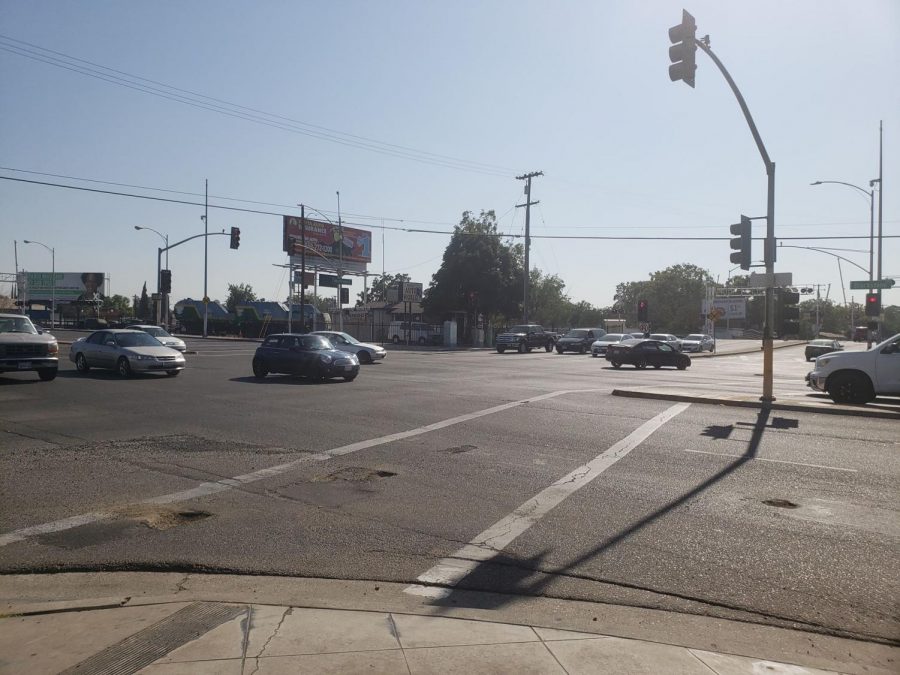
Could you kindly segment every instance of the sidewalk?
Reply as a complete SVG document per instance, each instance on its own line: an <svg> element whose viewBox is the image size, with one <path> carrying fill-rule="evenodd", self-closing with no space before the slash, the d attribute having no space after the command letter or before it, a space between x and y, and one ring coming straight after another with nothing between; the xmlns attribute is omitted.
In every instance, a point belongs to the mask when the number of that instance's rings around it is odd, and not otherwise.
<svg viewBox="0 0 900 675"><path fill-rule="evenodd" d="M51 575L13 575L0 577L0 673L145 673L149 674L256 673L581 673L719 675L758 674L895 673L898 648L746 623L644 609L583 602L454 591L454 601L436 601L404 593L405 585L390 583L163 573L78 573Z"/></svg>

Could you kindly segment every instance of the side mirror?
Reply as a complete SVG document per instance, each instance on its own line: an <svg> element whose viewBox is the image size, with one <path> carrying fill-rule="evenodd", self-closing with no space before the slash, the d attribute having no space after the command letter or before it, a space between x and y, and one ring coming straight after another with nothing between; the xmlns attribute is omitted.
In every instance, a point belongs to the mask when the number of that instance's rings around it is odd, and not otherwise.
<svg viewBox="0 0 900 675"><path fill-rule="evenodd" d="M893 354L898 352L898 346L893 343L888 345L887 345L882 349L881 354Z"/></svg>

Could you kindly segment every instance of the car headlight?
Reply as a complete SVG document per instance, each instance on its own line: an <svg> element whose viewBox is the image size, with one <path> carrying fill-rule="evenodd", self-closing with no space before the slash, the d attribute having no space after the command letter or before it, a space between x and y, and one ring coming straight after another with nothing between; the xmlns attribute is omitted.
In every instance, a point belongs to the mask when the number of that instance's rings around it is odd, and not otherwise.
<svg viewBox="0 0 900 675"><path fill-rule="evenodd" d="M59 351L59 347L57 342L53 342L48 345L48 355L51 356L57 355Z"/></svg>
<svg viewBox="0 0 900 675"><path fill-rule="evenodd" d="M156 360L155 359L155 357L147 355L137 355L133 358L135 358L140 361Z"/></svg>
<svg viewBox="0 0 900 675"><path fill-rule="evenodd" d="M818 357L815 362L817 367L820 366L824 366L828 364L831 360L832 359L822 357Z"/></svg>
<svg viewBox="0 0 900 675"><path fill-rule="evenodd" d="M320 358L321 362L326 364L330 364L333 360L331 356L325 355L321 355Z"/></svg>

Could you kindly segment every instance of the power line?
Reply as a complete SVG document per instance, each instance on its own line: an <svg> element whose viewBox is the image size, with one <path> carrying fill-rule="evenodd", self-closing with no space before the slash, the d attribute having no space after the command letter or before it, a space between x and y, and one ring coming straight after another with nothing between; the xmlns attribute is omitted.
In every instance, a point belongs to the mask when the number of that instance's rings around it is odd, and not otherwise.
<svg viewBox="0 0 900 675"><path fill-rule="evenodd" d="M412 161L465 171L503 177L510 177L514 171L502 166L462 159L375 140L311 124L276 114L237 104L111 68L0 34L0 50L29 59L113 84L194 107L290 132L339 144Z"/></svg>
<svg viewBox="0 0 900 675"><path fill-rule="evenodd" d="M204 207L204 203L108 190L4 176L0 176L0 180L5 180L30 184L103 194L185 205ZM730 237L649 236L576 235L536 235L532 234L530 238L543 239L582 240L604 240L641 241L645 240L682 241L730 241ZM524 237L524 234L508 233L477 233L453 230L440 230L368 224L364 223L348 222L348 224L400 232L444 235L485 236L519 239ZM840 236L790 237L779 237L778 240L789 241L858 240L868 240L868 235L838 235ZM212 204L208 208L237 212L284 217L284 213ZM883 235L882 239L899 239L900 235ZM760 242L766 238L754 238Z"/></svg>

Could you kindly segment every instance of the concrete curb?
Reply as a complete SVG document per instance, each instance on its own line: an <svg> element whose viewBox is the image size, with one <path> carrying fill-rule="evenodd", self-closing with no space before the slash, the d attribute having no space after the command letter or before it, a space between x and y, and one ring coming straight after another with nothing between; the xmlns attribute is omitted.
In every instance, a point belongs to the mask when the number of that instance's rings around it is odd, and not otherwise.
<svg viewBox="0 0 900 675"><path fill-rule="evenodd" d="M900 412L894 412L886 410L829 406L814 404L772 402L764 405L761 401L746 399L734 399L695 395L633 390L613 389L612 395L623 397L661 400L762 409L767 408L778 410L874 418L900 420Z"/></svg>

